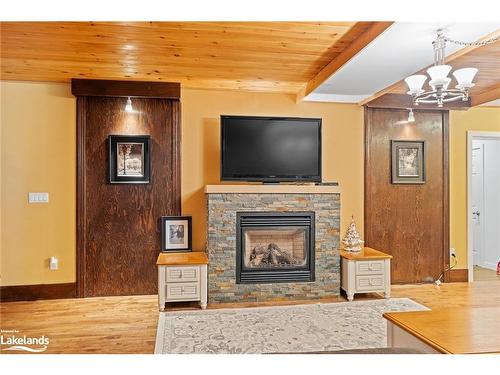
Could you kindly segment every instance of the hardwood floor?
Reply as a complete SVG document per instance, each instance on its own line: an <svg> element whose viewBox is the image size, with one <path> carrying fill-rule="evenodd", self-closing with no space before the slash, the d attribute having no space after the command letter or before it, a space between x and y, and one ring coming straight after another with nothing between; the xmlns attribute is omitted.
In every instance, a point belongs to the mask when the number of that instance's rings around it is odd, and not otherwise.
<svg viewBox="0 0 500 375"><path fill-rule="evenodd" d="M125 297L99 297L93 298L1 303L0 309L2 330L16 329L20 332L16 335L39 336L44 335L51 340L46 353L153 353L158 315L157 304L157 296L127 296ZM449 283L438 287L432 284L418 285L398 285L392 287L392 297L408 297L432 309L447 307L476 306L500 306L500 282L476 282L471 284L463 283ZM276 302L278 303L253 304L209 305L209 308L286 304L291 302ZM355 296L355 300L382 297L378 295ZM346 301L343 296L333 299L325 300L321 302L335 302ZM192 308L190 304L182 308Z"/></svg>
<svg viewBox="0 0 500 375"><path fill-rule="evenodd" d="M474 271L474 281L500 281L500 275L497 275L496 271L481 267L477 266L474 266L473 273Z"/></svg>
<svg viewBox="0 0 500 375"><path fill-rule="evenodd" d="M51 340L46 353L153 353L158 315L157 304L157 296L131 296L129 297L100 297L92 298L1 303L1 326L2 330L14 329L19 331L18 335L37 337L44 335Z"/></svg>

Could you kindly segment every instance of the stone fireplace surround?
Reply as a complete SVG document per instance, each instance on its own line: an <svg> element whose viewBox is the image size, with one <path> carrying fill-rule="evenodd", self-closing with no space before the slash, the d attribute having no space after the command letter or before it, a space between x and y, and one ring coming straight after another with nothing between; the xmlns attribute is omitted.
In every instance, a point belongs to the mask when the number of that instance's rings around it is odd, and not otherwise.
<svg viewBox="0 0 500 375"><path fill-rule="evenodd" d="M207 196L207 250L209 259L208 272L208 303L281 301L286 300L310 300L337 296L340 290L339 243L340 217L340 192L338 187L332 186L297 185L209 185L204 189ZM315 213L315 282L297 282L240 284L236 283L236 217L238 212L301 212L311 211Z"/></svg>

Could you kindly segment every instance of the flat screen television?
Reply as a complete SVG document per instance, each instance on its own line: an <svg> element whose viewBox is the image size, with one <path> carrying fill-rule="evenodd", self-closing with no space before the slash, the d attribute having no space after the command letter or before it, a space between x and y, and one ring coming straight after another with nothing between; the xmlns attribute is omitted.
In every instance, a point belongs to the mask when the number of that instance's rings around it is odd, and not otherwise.
<svg viewBox="0 0 500 375"><path fill-rule="evenodd" d="M221 116L221 179L228 181L242 180L247 181L272 182L321 182L321 128L322 120L317 118L252 117L242 116Z"/></svg>

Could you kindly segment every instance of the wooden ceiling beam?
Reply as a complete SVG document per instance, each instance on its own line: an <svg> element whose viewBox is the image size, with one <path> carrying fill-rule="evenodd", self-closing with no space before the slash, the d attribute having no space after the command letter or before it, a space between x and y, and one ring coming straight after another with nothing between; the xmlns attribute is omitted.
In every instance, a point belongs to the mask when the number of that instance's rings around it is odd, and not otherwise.
<svg viewBox="0 0 500 375"><path fill-rule="evenodd" d="M475 106L499 99L500 99L500 84L498 84L488 88L480 93L473 96L472 99L472 106Z"/></svg>
<svg viewBox="0 0 500 375"><path fill-rule="evenodd" d="M388 93L371 101L364 106L374 108L404 109L412 108L418 110L436 110L440 111L453 109L454 110L468 110L471 106L471 100L465 101L458 101L446 103L442 107L438 107L434 104L426 104L422 103L417 106L412 104L412 98L406 94Z"/></svg>
<svg viewBox="0 0 500 375"><path fill-rule="evenodd" d="M382 33L394 23L392 22L375 22L371 27L358 37L337 56L316 74L313 78L309 80L297 94L296 100L299 101L312 92L332 75L349 61Z"/></svg>
<svg viewBox="0 0 500 375"><path fill-rule="evenodd" d="M366 105L372 101L380 97L389 93L394 93L402 85L406 85L403 79L381 90L360 102L357 104L361 106ZM463 48L459 50L445 58L445 63L448 64L480 48L484 48L485 46L474 45ZM479 39L478 41L482 41L494 38L500 35L500 30L497 30ZM430 65L412 74L425 74L425 72L431 65ZM472 99L472 106L476 105Z"/></svg>
<svg viewBox="0 0 500 375"><path fill-rule="evenodd" d="M155 98L172 99L176 100L180 98L181 93L180 84L173 82L144 82L130 81L108 80L78 79L71 79L71 91L73 95L78 96L113 97Z"/></svg>

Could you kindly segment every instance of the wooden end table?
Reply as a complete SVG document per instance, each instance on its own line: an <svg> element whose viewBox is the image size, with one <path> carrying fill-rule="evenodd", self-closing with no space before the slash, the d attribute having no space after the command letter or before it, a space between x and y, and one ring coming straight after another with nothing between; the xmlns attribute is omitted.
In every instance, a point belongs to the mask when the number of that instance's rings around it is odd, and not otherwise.
<svg viewBox="0 0 500 375"><path fill-rule="evenodd" d="M361 252L349 252L342 250L340 251L341 261L341 288L346 292L348 301L353 301L355 293L362 293L383 292L385 298L389 298L391 285L390 272L390 262L393 256L368 247L364 247Z"/></svg>
<svg viewBox="0 0 500 375"><path fill-rule="evenodd" d="M207 308L207 270L208 258L206 252L190 252L188 253L161 253L158 257L157 261L158 271L158 296L159 310L164 311L166 302L199 301L202 309Z"/></svg>
<svg viewBox="0 0 500 375"><path fill-rule="evenodd" d="M500 353L500 323L498 318L500 314L500 306L468 306L464 307L440 308L434 310L403 312L389 312L382 314L387 320L387 346L396 348L401 347L418 349L428 353L475 354Z"/></svg>

